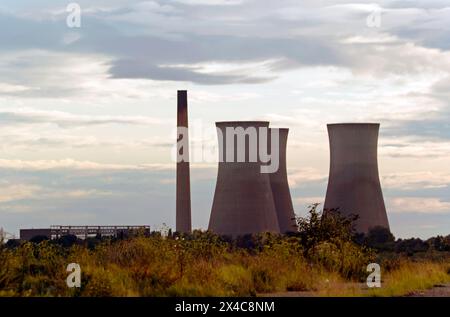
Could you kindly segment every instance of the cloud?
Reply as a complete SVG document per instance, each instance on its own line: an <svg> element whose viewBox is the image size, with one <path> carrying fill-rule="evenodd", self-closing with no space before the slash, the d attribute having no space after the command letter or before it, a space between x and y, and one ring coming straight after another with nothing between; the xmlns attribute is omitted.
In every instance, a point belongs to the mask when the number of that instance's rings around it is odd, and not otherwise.
<svg viewBox="0 0 450 317"><path fill-rule="evenodd" d="M0 93L5 94L15 94L13 93L23 92L28 90L32 88L30 88L22 85L11 84L5 83L0 83Z"/></svg>
<svg viewBox="0 0 450 317"><path fill-rule="evenodd" d="M444 188L450 186L450 173L434 172L428 172L414 172L392 173L382 176L382 183L384 188L393 189L410 190L429 189L433 189Z"/></svg>
<svg viewBox="0 0 450 317"><path fill-rule="evenodd" d="M0 169L26 170L33 171L33 170L38 171L54 169L92 170L168 170L175 168L175 164L144 164L140 165L120 164L115 164L101 163L89 161L78 161L73 159L51 160L10 160L0 159Z"/></svg>
<svg viewBox="0 0 450 317"><path fill-rule="evenodd" d="M77 115L65 112L57 111L46 111L30 109L18 109L16 110L6 110L0 111L0 121L2 125L21 124L54 124L63 128L73 127L102 125L111 124L140 125L152 125L165 123L166 121L156 118L141 116L101 116Z"/></svg>
<svg viewBox="0 0 450 317"><path fill-rule="evenodd" d="M233 5L237 5L241 4L246 0L173 0L174 2L191 5L197 5L216 6Z"/></svg>
<svg viewBox="0 0 450 317"><path fill-rule="evenodd" d="M65 159L55 160L26 160L4 159L0 159L0 169L6 169L26 171L66 170L95 171L145 171L149 172L162 171L172 171L176 169L176 162L164 163L132 164L119 164L105 163L83 160L77 160L70 158ZM216 168L217 168L217 163L191 163L191 170L199 170L199 174L195 176L203 179L211 179L215 176L210 172ZM202 174L201 170L205 170L205 175Z"/></svg>
<svg viewBox="0 0 450 317"><path fill-rule="evenodd" d="M295 169L289 169L288 179L290 186L293 188L313 182L324 182L327 178L326 174L316 169L312 168L299 168Z"/></svg>
<svg viewBox="0 0 450 317"><path fill-rule="evenodd" d="M403 158L407 157L414 158L446 158L450 157L450 141L444 140L435 140L425 137L398 137L394 138L383 138L380 142L380 155L398 158Z"/></svg>
<svg viewBox="0 0 450 317"><path fill-rule="evenodd" d="M74 94L81 94L101 88L100 82L104 81L108 76L108 57L92 54L65 53L56 51L52 51L44 47L41 49L18 49L11 51L4 52L0 58L0 68L3 72L0 76L1 81L11 86L22 86L25 88L19 89L11 89L7 95L29 97L55 97L64 98Z"/></svg>
<svg viewBox="0 0 450 317"><path fill-rule="evenodd" d="M74 149L101 148L103 149L112 148L116 150L123 150L127 148L140 149L154 149L158 148L167 149L174 147L175 142L168 142L166 138L161 138L157 137L149 139L129 140L124 139L122 140L106 140L91 136L82 136L67 134L63 134L55 135L50 132L46 134L41 131L42 135L27 133L20 134L8 133L5 129L1 129L6 134L0 135L0 149L5 151L9 150L10 151L16 149L29 150L31 149L43 151L56 149L61 150Z"/></svg>
<svg viewBox="0 0 450 317"><path fill-rule="evenodd" d="M425 71L450 70L449 54L435 47L423 47L419 37L414 39L405 35L405 30L428 30L441 24L430 26L429 20L445 21L447 10L427 10L420 8L415 9L392 6L389 1L378 4L346 4L332 5L334 2L306 3L301 4L289 0L273 2L235 1L202 1L188 0L170 2L154 1L125 3L120 1L106 6L104 2L82 3L84 28L72 35L63 25L67 14L62 8L50 10L54 15L41 17L41 20L31 19L29 15L5 13L0 17L13 33L0 39L7 44L4 50L50 50L59 54L72 52L73 60L64 66L59 63L58 69L81 64L81 56L94 56L103 62L97 65L82 63L98 70L104 68L112 78L149 79L160 81L181 81L212 85L239 83L258 84L277 79L280 73L304 67L329 65L351 69L355 75L384 77L388 75L417 74ZM206 63L244 63L250 63L278 59L272 66L272 75L263 77L254 76L253 72L240 71L230 74L219 70L209 73L200 72L196 65ZM366 15L379 7L384 11L382 32L375 32L365 25ZM34 65L52 67L41 58L32 58L28 65ZM22 36L15 36L15 25ZM55 65L59 61L53 57L50 61ZM164 65L186 65L182 67L168 67ZM36 31L46 36L35 37ZM28 42L22 38L34 39ZM339 32L335 31L339 22Z"/></svg>
<svg viewBox="0 0 450 317"><path fill-rule="evenodd" d="M311 205L316 203L323 204L324 200L324 197L314 196L312 197L298 197L293 199L293 203L296 204L302 205L303 207L307 207Z"/></svg>
<svg viewBox="0 0 450 317"><path fill-rule="evenodd" d="M255 78L248 73L233 74L209 73L200 73L188 67L168 68L160 65L175 64L185 64L194 65L198 63L218 61L223 62L252 62L276 58L284 61L274 66L274 70L286 68L286 61L293 60L297 67L301 64L329 64L339 60L327 43L303 36L295 41L276 37L265 39L232 32L228 34L202 34L194 30L198 27L194 21L204 21L207 25L199 27L205 30L218 27L213 17L206 19L196 19L196 10L184 7L172 16L167 16L167 12L160 13L158 5L152 5L145 8L125 5L115 10L103 11L101 15L89 9L83 16L83 23L87 24L86 28L94 31L86 33L82 27L75 36L57 23L65 23L66 12L62 12L46 20L38 21L12 15L0 15L0 24L7 24L14 34L0 38L9 44L3 50L40 51L52 51L53 58L43 59L42 54L30 54L27 63L27 70L32 64L38 70L69 68L75 65L87 65L99 72L104 67L108 68L108 72L115 78L145 78L157 80L186 81L215 84L242 83L260 83L277 77ZM135 28L127 28L128 34L117 31L118 27L109 25L112 21L124 25L133 24ZM96 65L82 60L87 54L104 61ZM156 30L152 34L141 32L136 22L142 20L142 30ZM215 6L206 6L205 10L212 7L211 14L220 15ZM20 36L14 33L15 27L21 30ZM45 35L41 37L34 37L35 31ZM31 43L21 38L34 38ZM15 67L16 74L21 67ZM69 61L69 51L73 57ZM15 56L16 59L25 57Z"/></svg>
<svg viewBox="0 0 450 317"><path fill-rule="evenodd" d="M208 73L202 72L202 69L194 64L181 66L153 65L149 65L146 61L132 60L116 60L111 68L114 78L129 78L150 79L154 80L194 82L198 84L208 85L227 84L250 83L263 83L273 80L276 76L266 77L258 77L251 75L251 72L245 72L245 65L242 66L243 70L232 73L221 73L217 72L213 73Z"/></svg>
<svg viewBox="0 0 450 317"><path fill-rule="evenodd" d="M0 56L0 90L3 98L18 98L55 99L62 105L76 98L77 102L85 102L95 106L106 105L116 102L158 97L166 99L173 95L173 88L168 87L166 82L159 83L151 80L123 79L112 78L110 71L114 58L106 54L85 52L79 52L75 49L65 52L50 46L44 46L40 49L28 48L4 51Z"/></svg>
<svg viewBox="0 0 450 317"><path fill-rule="evenodd" d="M389 200L389 212L396 213L410 213L433 214L450 214L450 202L444 201L439 198L421 197L397 197Z"/></svg>
<svg viewBox="0 0 450 317"><path fill-rule="evenodd" d="M368 36L354 36L346 38L341 41L341 43L346 44L385 44L398 42L399 39L395 36L388 34L374 34L376 35Z"/></svg>
<svg viewBox="0 0 450 317"><path fill-rule="evenodd" d="M39 186L30 184L13 184L9 182L3 181L1 183L2 190L0 196L0 203L3 203L13 201L30 198L34 197L41 189Z"/></svg>
<svg viewBox="0 0 450 317"><path fill-rule="evenodd" d="M110 195L113 193L96 189L68 189L44 188L41 184L21 183L13 183L9 180L1 182L2 190L0 197L0 204L8 203L9 204L20 201L27 200L40 200L44 201L50 199L80 199L89 197ZM25 209L21 208L18 210L22 211Z"/></svg>
<svg viewBox="0 0 450 317"><path fill-rule="evenodd" d="M264 118L276 124L291 127L300 127L316 132L322 132L327 123L338 122L380 122L381 141L386 140L395 140L390 144L394 144L400 135L405 143L411 140L413 144L425 134L430 143L428 146L432 147L432 142L438 142L440 138L450 137L446 130L449 126L447 122L449 105L447 101L430 92L433 86L442 80L442 75L424 73L419 76L409 76L397 78L390 77L382 79L374 78L357 78L345 68L325 67L316 67L312 69L305 69L296 73L296 77L305 82L304 89L300 95L295 92L291 92L296 105L290 112L278 113L274 112L267 114Z"/></svg>

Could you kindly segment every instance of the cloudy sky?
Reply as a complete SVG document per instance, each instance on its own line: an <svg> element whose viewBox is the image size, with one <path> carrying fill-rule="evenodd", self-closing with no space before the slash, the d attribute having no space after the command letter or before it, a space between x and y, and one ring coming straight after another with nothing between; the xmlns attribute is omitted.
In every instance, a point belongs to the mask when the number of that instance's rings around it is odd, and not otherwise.
<svg viewBox="0 0 450 317"><path fill-rule="evenodd" d="M175 223L175 166L171 158L177 89L189 89L191 127L201 132L191 131L193 146L216 140L211 130L217 120L270 120L273 126L291 128L288 149L289 179L296 212L304 216L308 203L323 202L326 188L329 159L326 123L357 121L381 122L379 156L380 174L392 232L398 237L427 237L450 232L450 2L442 0L355 1L237 0L156 0L152 1L110 0L78 0L81 10L81 28L70 28L67 23L69 0L3 0L0 5L0 205L0 227L16 235L21 227L46 227L53 224L149 224L155 229ZM193 225L197 228L207 228L217 171L215 163L199 162L192 165Z"/></svg>

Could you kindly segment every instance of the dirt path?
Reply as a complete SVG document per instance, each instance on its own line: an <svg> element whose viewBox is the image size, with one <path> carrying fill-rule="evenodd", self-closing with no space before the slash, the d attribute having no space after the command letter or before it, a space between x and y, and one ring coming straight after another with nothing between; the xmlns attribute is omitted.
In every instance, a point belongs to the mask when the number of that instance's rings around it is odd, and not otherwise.
<svg viewBox="0 0 450 317"><path fill-rule="evenodd" d="M409 296L414 297L450 297L450 283L448 284L437 285L430 289L422 291L419 291L409 295Z"/></svg>
<svg viewBox="0 0 450 317"><path fill-rule="evenodd" d="M427 290L413 292L413 293L405 295L407 297L450 297L450 283L446 284L442 284L436 285L432 288ZM276 293L258 294L259 297L312 297L321 296L318 293L310 291L301 291L299 292L280 292Z"/></svg>
<svg viewBox="0 0 450 317"><path fill-rule="evenodd" d="M313 297L317 296L314 292L304 291L289 291L287 292L267 293L256 295L259 297L266 297L270 298L275 297Z"/></svg>

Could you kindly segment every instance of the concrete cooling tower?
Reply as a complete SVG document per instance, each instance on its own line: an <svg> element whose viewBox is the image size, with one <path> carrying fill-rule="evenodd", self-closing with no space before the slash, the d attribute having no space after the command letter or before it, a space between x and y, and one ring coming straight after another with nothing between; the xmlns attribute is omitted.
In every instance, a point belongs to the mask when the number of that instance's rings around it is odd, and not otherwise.
<svg viewBox="0 0 450 317"><path fill-rule="evenodd" d="M328 129L330 148L330 168L328 185L324 207L325 212L338 208L343 215L354 214L360 216L355 225L358 232L367 233L371 227L381 226L389 229L389 225L379 178L377 158L377 148L379 124L365 123L350 123L346 124L329 124Z"/></svg>
<svg viewBox="0 0 450 317"><path fill-rule="evenodd" d="M219 137L219 159L218 174L209 226L209 230L221 235L226 235L234 237L242 235L264 232L280 232L270 182L270 174L261 172L262 163L259 156L253 162L249 150L255 150L250 141L252 133L244 137L245 142L240 142L235 134L229 134L226 130L241 129L247 132L252 129L256 134L257 141L256 148L260 148L259 131L260 127L268 129L269 122L258 122L240 121L236 122L217 122L216 126ZM245 153L245 160L238 162L238 153Z"/></svg>
<svg viewBox="0 0 450 317"><path fill-rule="evenodd" d="M281 129L269 129L272 130L278 130L279 140L279 146L278 150L279 156L279 167L277 172L269 174L272 192L279 225L281 234L282 233L298 231L295 220L295 215L289 188L287 176L287 168L286 157L287 141L289 129L283 128ZM269 149L271 148L270 143L271 138L269 132Z"/></svg>
<svg viewBox="0 0 450 317"><path fill-rule="evenodd" d="M184 160L185 157L189 158L189 142L187 130L188 126L188 114L187 91L181 89L177 94L177 122L178 134L183 130L183 136L177 135L177 142L184 138L183 142L184 146L177 152L176 186L176 232L187 233L191 232L191 208L190 185L190 172L189 159Z"/></svg>

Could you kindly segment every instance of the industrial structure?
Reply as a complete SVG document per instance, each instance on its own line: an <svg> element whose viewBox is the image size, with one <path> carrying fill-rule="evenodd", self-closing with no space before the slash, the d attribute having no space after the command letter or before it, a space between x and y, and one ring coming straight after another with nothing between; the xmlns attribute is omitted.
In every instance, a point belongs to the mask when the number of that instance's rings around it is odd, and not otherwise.
<svg viewBox="0 0 450 317"><path fill-rule="evenodd" d="M289 128L269 129L269 121L225 121L216 123L219 142L219 158L217 179L208 229L216 234L234 237L264 232L285 233L297 230L294 210L287 177L287 144ZM341 123L327 125L328 129L330 150L330 170L324 208L325 215L337 211L346 216L353 214L358 216L355 229L359 232L366 233L373 227L380 226L389 229L389 225L379 178L377 154L379 123ZM182 233L190 233L192 229L188 123L188 103L186 90L178 90L177 95L177 156L176 179L176 231ZM127 236L137 232L150 233L150 226L51 226L50 228L32 229L20 229L20 237L23 241L38 236L56 239L66 235L74 235L81 239L94 236L113 237ZM273 160L275 154L278 162L276 169L270 171L264 170L271 162L265 159ZM263 160L261 152L266 149L267 156ZM0 229L0 238L5 236Z"/></svg>
<svg viewBox="0 0 450 317"><path fill-rule="evenodd" d="M4 230L1 226L0 229L0 243L5 241L12 240L16 240L15 235L5 231Z"/></svg>
<svg viewBox="0 0 450 317"><path fill-rule="evenodd" d="M278 220L273 198L269 174L261 172L262 161L258 155L255 161L250 159L250 142L239 142L237 135L227 133L227 128L248 130L246 128L253 128L256 134L257 143L256 147L260 148L259 128L268 128L270 122L254 121L237 121L233 122L216 122L219 139L219 161L217 181L209 224L209 229L215 233L234 237L243 235L264 232L279 232ZM242 162L238 161L238 154L244 154L245 158ZM225 159L230 155L233 150L233 160Z"/></svg>
<svg viewBox="0 0 450 317"><path fill-rule="evenodd" d="M279 166L277 171L269 174L270 181L275 207L278 219L279 228L281 233L292 232L296 231L297 229L294 210L288 183L287 172L287 158L286 160L287 142L289 129L285 128L275 129L269 129L268 140L268 148L271 149L271 135L273 130L277 130L279 139L278 146Z"/></svg>
<svg viewBox="0 0 450 317"><path fill-rule="evenodd" d="M357 232L366 233L375 226L381 226L389 229L389 225L379 178L377 155L377 147L379 128L379 124L371 123L346 123L344 124L328 124L328 129L330 149L330 167L328 185L324 207L325 214L336 209L346 216L353 214L358 216L355 228Z"/></svg>
<svg viewBox="0 0 450 317"><path fill-rule="evenodd" d="M187 91L183 90L179 90L177 94L177 157L176 180L176 231L182 233L190 233L192 225L191 222L191 205L190 182L189 148L188 127L188 114Z"/></svg>
<svg viewBox="0 0 450 317"><path fill-rule="evenodd" d="M49 228L31 229L20 229L20 240L30 240L35 237L45 237L48 239L55 239L69 235L73 235L81 239L85 239L89 237L124 237L131 236L135 234L139 234L150 235L150 226L140 226L142 225L132 226L123 225L115 226L68 226L54 225Z"/></svg>

